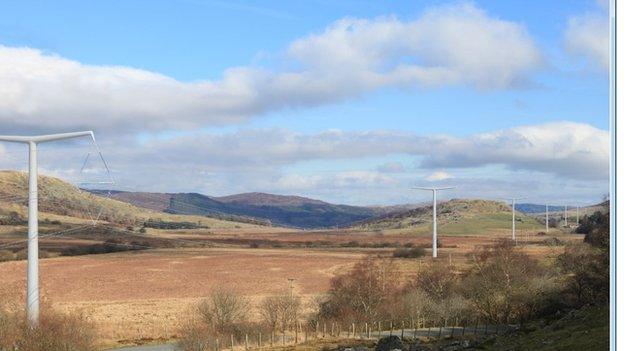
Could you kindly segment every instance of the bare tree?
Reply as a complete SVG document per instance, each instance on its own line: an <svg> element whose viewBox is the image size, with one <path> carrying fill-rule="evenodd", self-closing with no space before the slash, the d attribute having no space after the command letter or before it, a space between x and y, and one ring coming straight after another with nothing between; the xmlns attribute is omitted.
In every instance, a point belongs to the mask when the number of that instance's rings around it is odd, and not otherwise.
<svg viewBox="0 0 624 351"><path fill-rule="evenodd" d="M278 329L283 330L289 329L296 326L297 321L300 319L302 303L299 296L287 294L281 294L281 295L265 297L260 306L260 311L264 320L272 330Z"/></svg>
<svg viewBox="0 0 624 351"><path fill-rule="evenodd" d="M320 304L320 318L327 319L365 321L372 322L377 320L383 314L387 304L392 300L399 290L399 284L396 269L392 261L385 261L366 258L354 266L348 273L334 277L331 282L331 288L325 300Z"/></svg>
<svg viewBox="0 0 624 351"><path fill-rule="evenodd" d="M470 300L477 313L490 321L507 323L513 320L527 316L536 308L536 304L543 300L552 285L546 284L549 279L548 272L540 267L536 260L521 252L509 241L503 241L497 245L484 249L475 256L475 261L472 270L463 282L463 288L465 297Z"/></svg>
<svg viewBox="0 0 624 351"><path fill-rule="evenodd" d="M210 297L199 304L199 312L202 320L209 326L219 333L231 333L238 329L239 325L245 322L247 319L250 303L246 298L232 291L226 290L217 290L212 293Z"/></svg>
<svg viewBox="0 0 624 351"><path fill-rule="evenodd" d="M275 330L279 327L280 317L280 300L279 296L268 296L262 300L260 307L260 313L265 323L269 326L271 330Z"/></svg>

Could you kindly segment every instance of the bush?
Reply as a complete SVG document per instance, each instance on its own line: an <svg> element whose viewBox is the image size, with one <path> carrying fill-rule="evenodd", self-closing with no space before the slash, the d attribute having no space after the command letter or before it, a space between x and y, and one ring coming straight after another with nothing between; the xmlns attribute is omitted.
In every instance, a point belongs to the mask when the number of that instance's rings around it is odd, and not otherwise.
<svg viewBox="0 0 624 351"><path fill-rule="evenodd" d="M48 310L43 310L40 319L39 325L35 328L30 328L22 313L9 313L0 311L0 350L13 351L91 351L95 349L95 329L92 323L81 315L75 314L63 314Z"/></svg>
<svg viewBox="0 0 624 351"><path fill-rule="evenodd" d="M393 253L393 257L398 258L417 258L421 257L425 255L425 249L421 247L413 247L411 248L399 248L395 249Z"/></svg>
<svg viewBox="0 0 624 351"><path fill-rule="evenodd" d="M542 308L541 305L556 287L549 271L540 266L537 261L526 254L517 250L511 241L502 241L498 245L484 249L476 255L475 265L469 274L462 282L463 294L472 304L483 318L493 322L506 323L534 316L536 311Z"/></svg>
<svg viewBox="0 0 624 351"><path fill-rule="evenodd" d="M544 244L548 246L563 246L565 243L561 240L559 238L553 237L543 241Z"/></svg>
<svg viewBox="0 0 624 351"><path fill-rule="evenodd" d="M301 314L302 303L300 298L296 296L292 296L288 294L281 294L283 295L271 296L266 297L262 302L260 306L260 313L265 323L272 331L277 330L281 330L283 331L295 326Z"/></svg>
<svg viewBox="0 0 624 351"><path fill-rule="evenodd" d="M385 351L398 350L402 350L404 347L403 343L399 337L395 335L391 335L393 336L382 337L384 338L379 339L375 348L375 351Z"/></svg>
<svg viewBox="0 0 624 351"><path fill-rule="evenodd" d="M581 306L587 304L599 304L609 302L609 265L608 256L602 251L594 248L586 244L578 244L566 246L564 253L557 258L557 265L561 270L565 277L565 285L564 292L567 298L571 300L570 304L577 306Z"/></svg>
<svg viewBox="0 0 624 351"><path fill-rule="evenodd" d="M8 250L0 250L0 262L10 261L15 260L15 255L12 251Z"/></svg>
<svg viewBox="0 0 624 351"><path fill-rule="evenodd" d="M388 307L392 305L391 301L400 290L399 277L395 265L390 261L375 260L371 258L366 258L355 265L349 272L335 277L330 282L330 289L324 300L320 301L319 308L319 318L326 320L336 320L364 322L372 323L388 315Z"/></svg>
<svg viewBox="0 0 624 351"><path fill-rule="evenodd" d="M241 336L250 331L250 326L248 322L248 315L250 307L249 301L244 297L228 290L216 290L210 296L199 303L196 314L182 327L181 333L178 345L182 350L196 351L197 350L211 350L216 338L223 340L229 339L231 335L238 340Z"/></svg>
<svg viewBox="0 0 624 351"><path fill-rule="evenodd" d="M585 234L585 241L586 242L593 246L604 249L609 249L610 222L609 213L607 212L596 212L593 214L582 218L579 222L579 226L575 232Z"/></svg>
<svg viewBox="0 0 624 351"><path fill-rule="evenodd" d="M217 290L212 293L210 298L206 299L200 303L198 309L201 320L212 329L219 334L240 334L240 328L238 327L246 322L250 305L248 300L244 297L231 291L225 290Z"/></svg>

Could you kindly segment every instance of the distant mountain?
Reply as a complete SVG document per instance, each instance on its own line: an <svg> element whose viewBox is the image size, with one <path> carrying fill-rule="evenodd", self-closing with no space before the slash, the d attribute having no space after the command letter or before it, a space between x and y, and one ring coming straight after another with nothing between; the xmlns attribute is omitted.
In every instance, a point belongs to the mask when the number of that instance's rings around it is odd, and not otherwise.
<svg viewBox="0 0 624 351"><path fill-rule="evenodd" d="M546 213L546 206L541 204L521 203L523 204L516 204L515 209L520 212L529 214L540 213ZM557 212L564 211L564 206L548 206L549 212Z"/></svg>
<svg viewBox="0 0 624 351"><path fill-rule="evenodd" d="M225 203L241 205L262 206L300 206L305 204L326 205L330 205L327 203L322 201L299 196L288 196L278 195L256 192L252 192L220 197L214 197L214 199Z"/></svg>
<svg viewBox="0 0 624 351"><path fill-rule="evenodd" d="M331 204L318 200L297 196L288 196L260 193L247 193L221 197L212 197L196 193L157 193L135 192L112 191L110 196L117 200L127 202L137 206L170 213L216 216L229 216L248 217L267 220L276 225L304 228L318 228L342 226L376 216L384 211L378 208L373 208ZM109 194L107 190L94 190L95 194Z"/></svg>

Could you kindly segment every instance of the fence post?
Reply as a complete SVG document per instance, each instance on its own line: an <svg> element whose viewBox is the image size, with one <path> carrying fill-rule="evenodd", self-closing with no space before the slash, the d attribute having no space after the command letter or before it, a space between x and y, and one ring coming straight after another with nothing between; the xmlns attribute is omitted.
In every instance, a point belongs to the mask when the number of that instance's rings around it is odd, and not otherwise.
<svg viewBox="0 0 624 351"><path fill-rule="evenodd" d="M319 321L316 321L315 328L315 339L318 338L319 326Z"/></svg>
<svg viewBox="0 0 624 351"><path fill-rule="evenodd" d="M331 336L335 336L334 331L334 322L332 322L331 325L331 334L330 334Z"/></svg>
<svg viewBox="0 0 624 351"><path fill-rule="evenodd" d="M378 339L381 339L381 321L379 321L377 322L378 330Z"/></svg>
<svg viewBox="0 0 624 351"><path fill-rule="evenodd" d="M219 340L220 339L216 338L215 343L215 350L218 351L220 350L219 344Z"/></svg>
<svg viewBox="0 0 624 351"><path fill-rule="evenodd" d="M405 339L404 338L404 321L401 321L401 340Z"/></svg>
<svg viewBox="0 0 624 351"><path fill-rule="evenodd" d="M234 336L235 335L231 334L231 351L235 350L234 349Z"/></svg>
<svg viewBox="0 0 624 351"><path fill-rule="evenodd" d="M442 326L439 327L438 339L440 339L442 335Z"/></svg>
<svg viewBox="0 0 624 351"><path fill-rule="evenodd" d="M326 336L326 324L324 321L323 328L323 332L322 337L325 338Z"/></svg>
<svg viewBox="0 0 624 351"><path fill-rule="evenodd" d="M488 324L486 320L484 334L487 335L488 333Z"/></svg>
<svg viewBox="0 0 624 351"><path fill-rule="evenodd" d="M245 334L245 350L248 350L249 349L248 340L248 334Z"/></svg>
<svg viewBox="0 0 624 351"><path fill-rule="evenodd" d="M462 338L465 334L466 322L464 319L462 322Z"/></svg>
<svg viewBox="0 0 624 351"><path fill-rule="evenodd" d="M304 333L304 342L307 343L308 339L308 326L306 326Z"/></svg>
<svg viewBox="0 0 624 351"><path fill-rule="evenodd" d="M273 347L274 345L274 338L275 332L273 328L271 331L270 342L270 346Z"/></svg>
<svg viewBox="0 0 624 351"><path fill-rule="evenodd" d="M258 346L261 347L262 347L262 334L260 331L258 334Z"/></svg>
<svg viewBox="0 0 624 351"><path fill-rule="evenodd" d="M299 332L298 323L296 323L295 328L295 344L298 344L298 336Z"/></svg>
<svg viewBox="0 0 624 351"><path fill-rule="evenodd" d="M284 345L286 344L285 337L285 328L283 328L282 337L282 344Z"/></svg>
<svg viewBox="0 0 624 351"><path fill-rule="evenodd" d="M391 321L390 324L390 336L394 335L393 334L393 321Z"/></svg>
<svg viewBox="0 0 624 351"><path fill-rule="evenodd" d="M367 339L370 339L370 331L368 326L368 322L365 322L366 336Z"/></svg>

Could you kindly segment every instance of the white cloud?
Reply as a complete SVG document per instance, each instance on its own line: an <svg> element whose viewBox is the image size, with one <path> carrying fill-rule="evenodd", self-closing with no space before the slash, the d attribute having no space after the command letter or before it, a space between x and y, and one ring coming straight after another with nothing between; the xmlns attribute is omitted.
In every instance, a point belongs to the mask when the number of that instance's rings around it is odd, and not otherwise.
<svg viewBox="0 0 624 351"><path fill-rule="evenodd" d="M591 64L597 67L605 70L609 70L609 21L608 14L603 7L603 11L595 12L590 12L569 18L565 34L565 42L567 51L572 54L585 58Z"/></svg>
<svg viewBox="0 0 624 351"><path fill-rule="evenodd" d="M428 181L438 181L445 180L453 178L454 177L450 174L446 172L442 171L437 171L435 172L434 172L425 178Z"/></svg>
<svg viewBox="0 0 624 351"><path fill-rule="evenodd" d="M539 125L525 126L474 135L466 138L449 138L426 156L422 166L431 168L450 167L476 167L491 164L499 164L514 169L534 170L571 178L584 179L608 179L609 155L609 133L586 124L567 122L554 122Z"/></svg>
<svg viewBox="0 0 624 351"><path fill-rule="evenodd" d="M269 111L333 103L384 87L408 86L466 85L482 89L505 89L523 84L540 65L541 57L530 36L521 25L490 16L470 3L432 8L415 20L406 21L391 17L368 19L345 18L330 25L324 31L294 41L286 50L285 61L276 65L291 69L273 70L251 67L234 67L226 70L220 80L201 80L193 82L181 82L164 75L130 67L89 65L30 48L0 47L0 122L9 130L47 131L84 128L121 133L151 130L191 129L203 126L239 123Z"/></svg>
<svg viewBox="0 0 624 351"><path fill-rule="evenodd" d="M154 139L139 145L129 142L120 143L115 141L102 145L105 154L112 157L110 163L115 168L131 177L139 168L144 172L168 174L172 176L184 171L196 174L203 172L215 172L225 174L241 172L264 176L263 172L273 172L281 167L319 160L343 160L373 157L383 157L400 154L413 156L420 160L419 167L426 170L450 170L460 168L476 168L491 165L501 165L512 170L536 171L571 179L608 179L609 155L609 132L587 124L568 122L555 122L543 124L517 127L461 137L445 135L421 135L406 132L381 130L362 132L347 132L334 130L311 134L300 133L281 129L267 129L245 130L223 134L211 133L202 133L165 139ZM85 149L74 150L69 146L59 153L47 155L44 162L66 168L68 160L74 160L74 166L80 168ZM374 172L378 181L383 174L383 167ZM8 160L0 160L0 167L10 167ZM366 179L371 174L359 174L359 178ZM20 161L23 165L25 155L21 153ZM286 179L294 184L298 179Z"/></svg>
<svg viewBox="0 0 624 351"><path fill-rule="evenodd" d="M387 162L378 166L376 171L383 173L402 173L406 171L405 167L404 166L401 162L391 161L392 162Z"/></svg>

